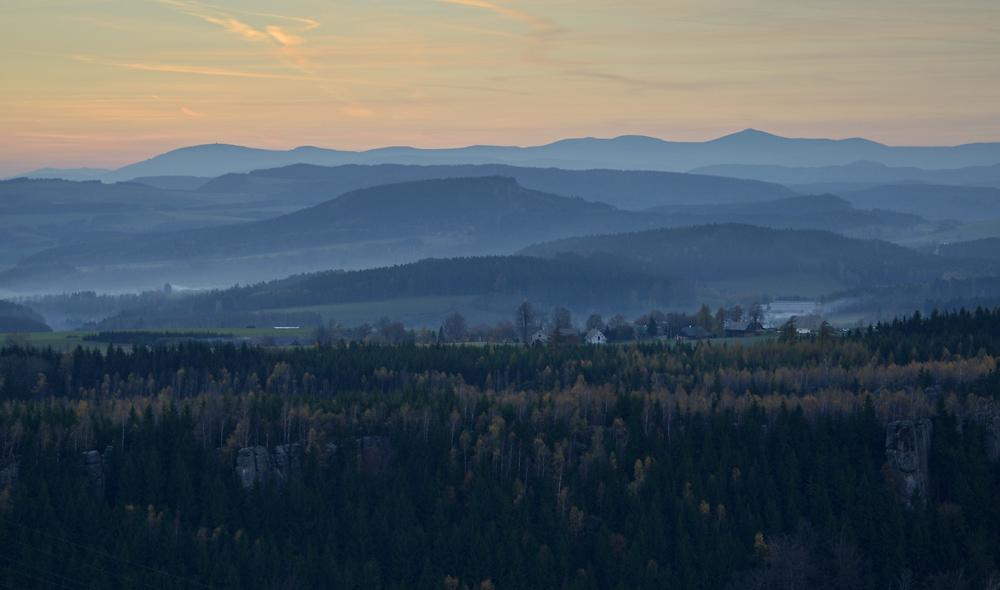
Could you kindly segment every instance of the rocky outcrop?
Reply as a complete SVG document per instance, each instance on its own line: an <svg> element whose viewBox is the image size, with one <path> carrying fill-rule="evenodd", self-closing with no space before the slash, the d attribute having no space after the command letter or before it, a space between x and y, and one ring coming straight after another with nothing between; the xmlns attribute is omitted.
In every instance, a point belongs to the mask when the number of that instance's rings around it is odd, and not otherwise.
<svg viewBox="0 0 1000 590"><path fill-rule="evenodd" d="M236 471L243 487L249 489L259 482L263 482L274 470L274 456L263 446L256 446L252 447L246 447L239 450L236 461Z"/></svg>
<svg viewBox="0 0 1000 590"><path fill-rule="evenodd" d="M108 464L112 450L112 446L107 446L103 453L96 450L87 451L80 456L84 471L84 475L91 485L99 498L105 498L106 475L109 469Z"/></svg>
<svg viewBox="0 0 1000 590"><path fill-rule="evenodd" d="M922 502L926 503L929 486L928 457L932 432L932 423L928 420L911 421L903 420L890 423L886 428L886 454L898 492L907 505L911 507L914 494L918 495Z"/></svg>
<svg viewBox="0 0 1000 590"><path fill-rule="evenodd" d="M287 482L291 478L301 475L302 466L305 450L305 442L296 442L291 444L277 445L273 452L262 446L247 447L239 450L236 461L236 472L244 488L249 489L258 483L273 480L279 483ZM336 445L327 445L328 450L336 451Z"/></svg>
<svg viewBox="0 0 1000 590"><path fill-rule="evenodd" d="M243 487L248 490L258 484L267 482L284 483L291 479L302 475L302 467L306 452L306 441L300 441L293 443L275 446L273 451L263 446L246 447L239 450L236 459L236 472ZM329 443L321 448L325 456L333 455L339 447L335 444Z"/></svg>
<svg viewBox="0 0 1000 590"><path fill-rule="evenodd" d="M302 443L297 442L291 444L279 445L275 448L274 459L275 464L274 471L277 477L282 481L286 481L292 477L301 475L302 461L304 453L304 447Z"/></svg>

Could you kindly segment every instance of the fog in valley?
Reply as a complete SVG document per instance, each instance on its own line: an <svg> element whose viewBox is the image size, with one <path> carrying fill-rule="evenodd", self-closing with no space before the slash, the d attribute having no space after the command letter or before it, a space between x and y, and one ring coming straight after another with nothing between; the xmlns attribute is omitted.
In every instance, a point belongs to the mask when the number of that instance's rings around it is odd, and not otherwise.
<svg viewBox="0 0 1000 590"><path fill-rule="evenodd" d="M438 327L456 312L467 322L492 325L512 320L515 309L525 300L547 314L556 308L571 311L577 330L591 314L635 320L645 314L694 314L707 304L722 328L736 310L778 301L810 301L813 316L849 328L913 312L997 304L1000 294L1000 144L936 148L893 148L871 142L791 140L749 130L706 143L673 143L641 137L569 141L533 148L404 149L342 152L312 148L273 152L218 145L185 148L113 171L44 169L0 181L0 294L8 303L7 317L33 318L35 329L198 327L236 327L294 317L311 326L372 324L385 316L408 327ZM302 283L317 284L304 298Z"/></svg>

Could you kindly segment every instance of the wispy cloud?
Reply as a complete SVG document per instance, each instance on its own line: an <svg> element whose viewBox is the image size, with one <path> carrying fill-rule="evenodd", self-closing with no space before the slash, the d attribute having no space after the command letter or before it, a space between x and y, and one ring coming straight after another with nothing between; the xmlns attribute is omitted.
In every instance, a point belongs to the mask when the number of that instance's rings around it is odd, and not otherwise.
<svg viewBox="0 0 1000 590"><path fill-rule="evenodd" d="M178 8L181 12L219 26L228 32L250 41L268 43L276 46L282 59L292 67L305 73L312 74L315 70L307 58L306 54L298 48L307 42L300 34L320 26L320 22L310 19L244 11L232 11L233 13L292 22L297 24L291 27L268 24L263 27L263 31L246 22L235 17L232 13L224 11L215 6L201 3L194 0L153 0L153 1Z"/></svg>
<svg viewBox="0 0 1000 590"><path fill-rule="evenodd" d="M137 70L171 72L218 76L253 78L270 79L302 80L307 81L330 81L324 78L316 76L288 74L281 74L243 71L172 64L163 64L132 62L120 62L109 60L97 59L87 56L72 56L75 60L121 68Z"/></svg>
<svg viewBox="0 0 1000 590"><path fill-rule="evenodd" d="M648 90L655 90L689 88L696 85L690 83L666 82L656 82L625 75L582 69L567 71L567 74L588 78L592 78L610 81L634 88L641 91Z"/></svg>
<svg viewBox="0 0 1000 590"><path fill-rule="evenodd" d="M486 9L529 25L533 33L551 33L555 32L559 29L554 23L549 20L527 12L509 8L493 3L480 0L431 0L437 2L446 3Z"/></svg>
<svg viewBox="0 0 1000 590"><path fill-rule="evenodd" d="M199 18L222 27L232 33L250 40L259 41L264 41L268 40L268 35L257 30L249 24L242 22L226 13L209 7L200 3L187 0L153 0L159 3L176 7L185 14Z"/></svg>

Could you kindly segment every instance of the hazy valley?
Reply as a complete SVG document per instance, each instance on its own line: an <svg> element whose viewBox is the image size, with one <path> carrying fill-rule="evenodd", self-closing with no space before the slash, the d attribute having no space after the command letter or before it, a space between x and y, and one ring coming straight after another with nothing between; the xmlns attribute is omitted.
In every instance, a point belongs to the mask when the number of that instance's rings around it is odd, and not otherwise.
<svg viewBox="0 0 1000 590"><path fill-rule="evenodd" d="M30 307L34 297L85 292L115 294L157 292L170 283L173 292L154 310L131 309L131 326L233 324L226 314L311 309L314 322L326 322L335 311L353 318L352 305L370 310L359 315L372 321L381 301L408 326L435 325L457 309L477 320L495 322L509 316L520 301L530 300L544 308L566 307L582 318L591 313L636 315L653 310L692 312L701 304L728 307L778 299L816 300L837 323L852 325L938 305L987 305L1000 297L990 286L998 270L989 240L1000 238L1000 201L995 144L941 148L892 148L861 140L793 140L750 130L701 144L682 144L637 137L608 140L570 140L536 148L473 147L456 150L387 149L353 153L303 148L283 153L216 145L182 149L113 171L41 171L0 183L0 293ZM255 285L256 292L313 280L312 273L345 282L327 285L306 303L283 287L284 296L257 297L253 305L227 294L230 287ZM127 303L69 312L49 297L34 304L63 330L74 321L98 322L126 311ZM346 287L369 279L385 285L377 290ZM469 276L469 266L495 269L491 276ZM433 273L412 264L435 258Z"/></svg>

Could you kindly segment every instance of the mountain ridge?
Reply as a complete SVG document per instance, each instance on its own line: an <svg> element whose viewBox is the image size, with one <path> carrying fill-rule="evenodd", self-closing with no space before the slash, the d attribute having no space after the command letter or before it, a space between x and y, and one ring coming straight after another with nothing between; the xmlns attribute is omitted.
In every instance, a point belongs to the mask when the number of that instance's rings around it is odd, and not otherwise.
<svg viewBox="0 0 1000 590"><path fill-rule="evenodd" d="M600 168L684 172L704 166L725 164L809 166L845 165L863 158L890 166L907 166L945 169L997 164L1000 160L1000 146L998 142L926 147L890 146L862 138L834 139L787 138L752 129L748 129L704 142L679 142L639 135L625 135L612 138L568 138L543 145L526 147L478 145L454 148L428 149L403 146L391 146L362 151L354 151L302 146L288 150L271 150L226 144L205 144L180 148L119 168L101 176L101 181L112 182L143 176L218 176L231 172L243 172L297 163L310 163L320 165L393 163L402 164L472 164L495 163L539 167L553 166L569 169ZM44 174L72 175L73 171L50 171ZM39 170L21 176L38 175Z"/></svg>
<svg viewBox="0 0 1000 590"><path fill-rule="evenodd" d="M192 273L230 284L273 278L275 272L309 272L330 268L355 268L392 263L403 263L435 256L508 254L533 242L568 236L659 227L666 219L654 213L621 210L607 204L524 189L514 179L495 176L414 181L355 190L299 211L256 222L178 231L126 235L114 239L50 248L21 259L15 268L0 273L1 279L9 284L58 271L67 282L83 268L88 281L131 280L152 273L166 273L166 280L177 282L190 279ZM96 271L110 273L107 277L94 279ZM218 272L229 273L224 280Z"/></svg>

